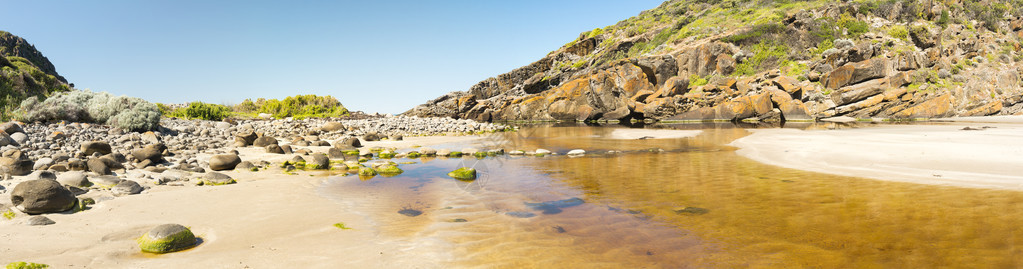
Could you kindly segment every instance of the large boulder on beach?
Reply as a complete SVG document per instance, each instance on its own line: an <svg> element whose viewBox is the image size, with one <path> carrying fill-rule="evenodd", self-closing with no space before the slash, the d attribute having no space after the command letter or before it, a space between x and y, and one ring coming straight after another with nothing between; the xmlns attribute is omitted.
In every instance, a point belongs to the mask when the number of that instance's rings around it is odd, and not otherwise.
<svg viewBox="0 0 1023 269"><path fill-rule="evenodd" d="M258 147L265 147L269 145L277 145L279 144L277 140L273 137L269 136L258 137L253 143L253 146Z"/></svg>
<svg viewBox="0 0 1023 269"><path fill-rule="evenodd" d="M349 149L362 147L361 140L360 142L359 138L353 137L347 137L337 142L334 146L335 148L344 149Z"/></svg>
<svg viewBox="0 0 1023 269"><path fill-rule="evenodd" d="M165 224L153 228L141 237L137 239L141 251L151 253L168 253L187 249L195 246L198 241L192 232L187 227L177 224Z"/></svg>
<svg viewBox="0 0 1023 269"><path fill-rule="evenodd" d="M265 146L265 151L266 153L279 154L286 154L286 153L282 147L276 144L273 144Z"/></svg>
<svg viewBox="0 0 1023 269"><path fill-rule="evenodd" d="M306 167L312 169L330 169L330 160L325 154L321 153L316 153L312 155L312 159L308 161Z"/></svg>
<svg viewBox="0 0 1023 269"><path fill-rule="evenodd" d="M257 134L251 130L245 130L239 132L235 134L235 141L241 145L242 146L248 146L253 145L254 141L258 138Z"/></svg>
<svg viewBox="0 0 1023 269"><path fill-rule="evenodd" d="M10 137L13 142L18 145L25 145L28 141L28 137L25 133L19 132L17 133L10 134Z"/></svg>
<svg viewBox="0 0 1023 269"><path fill-rule="evenodd" d="M202 185L222 185L233 184L237 182L231 177L225 174L220 173L216 172L209 172L202 176L199 183Z"/></svg>
<svg viewBox="0 0 1023 269"><path fill-rule="evenodd" d="M345 126L339 122L326 122L320 129L324 132L333 132L337 131L342 130L346 127Z"/></svg>
<svg viewBox="0 0 1023 269"><path fill-rule="evenodd" d="M223 154L221 155L216 155L210 158L209 162L209 166L211 170L216 171L220 171L231 170L235 169L238 164L242 162L239 156L234 154Z"/></svg>
<svg viewBox="0 0 1023 269"><path fill-rule="evenodd" d="M137 149L131 152L132 156L138 161L148 160L154 163L156 163L162 160L162 152L168 148L162 143L157 144L152 144L140 149Z"/></svg>
<svg viewBox="0 0 1023 269"><path fill-rule="evenodd" d="M80 148L81 151L84 155L88 156L92 155L97 152L101 155L111 154L112 150L110 144L106 142L102 141L91 141L89 142L85 142L81 143Z"/></svg>
<svg viewBox="0 0 1023 269"><path fill-rule="evenodd" d="M102 158L92 158L87 161L86 164L91 172L101 175L111 175L111 168L107 164Z"/></svg>
<svg viewBox="0 0 1023 269"><path fill-rule="evenodd" d="M144 189L140 184L134 181L130 180L123 180L116 185L111 189L111 193L116 196L134 195L135 194L141 193Z"/></svg>
<svg viewBox="0 0 1023 269"><path fill-rule="evenodd" d="M22 158L0 157L0 172L7 173L14 176L22 176L27 175L33 171L34 162L30 160Z"/></svg>
<svg viewBox="0 0 1023 269"><path fill-rule="evenodd" d="M23 181L15 186L11 193L11 201L13 205L21 211L30 214L37 214L61 212L71 209L75 204L77 200L71 192L55 180L43 179Z"/></svg>
<svg viewBox="0 0 1023 269"><path fill-rule="evenodd" d="M65 172L58 175L56 181L63 185L64 185L82 188L91 186L92 184L87 178L85 174L81 172L75 171L68 171L70 172Z"/></svg>
<svg viewBox="0 0 1023 269"><path fill-rule="evenodd" d="M18 123L14 122L9 122L1 124L0 125L0 131L2 131L8 134L19 133L19 132L23 133L24 131L23 129Z"/></svg>
<svg viewBox="0 0 1023 269"><path fill-rule="evenodd" d="M363 140L368 141L379 141L381 137L381 135L377 132L367 132L367 133L363 135Z"/></svg>
<svg viewBox="0 0 1023 269"><path fill-rule="evenodd" d="M432 148L427 147L423 147L419 149L419 153L425 156L433 156L437 155L438 151Z"/></svg>

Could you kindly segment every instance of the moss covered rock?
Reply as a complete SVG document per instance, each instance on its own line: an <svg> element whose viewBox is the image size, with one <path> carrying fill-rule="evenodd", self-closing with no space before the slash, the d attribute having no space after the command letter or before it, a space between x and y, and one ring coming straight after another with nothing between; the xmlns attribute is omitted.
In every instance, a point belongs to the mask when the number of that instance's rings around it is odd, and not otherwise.
<svg viewBox="0 0 1023 269"><path fill-rule="evenodd" d="M378 173L375 169L367 167L361 167L360 169L359 167L358 175L361 176L366 176L370 177L378 175Z"/></svg>
<svg viewBox="0 0 1023 269"><path fill-rule="evenodd" d="M456 151L452 151L446 156L453 158L461 157L463 154L462 152Z"/></svg>
<svg viewBox="0 0 1023 269"><path fill-rule="evenodd" d="M214 172L209 172L200 179L199 185L221 185L234 184L237 182L232 178L225 174Z"/></svg>
<svg viewBox="0 0 1023 269"><path fill-rule="evenodd" d="M139 246L143 252L154 253L168 253L187 249L193 247L198 242L194 234L188 228L178 224L165 224L156 227L137 239Z"/></svg>
<svg viewBox="0 0 1023 269"><path fill-rule="evenodd" d="M404 172L403 170L399 168L395 165L384 165L374 170L378 173L385 176L391 176L398 175Z"/></svg>
<svg viewBox="0 0 1023 269"><path fill-rule="evenodd" d="M381 158L386 159L390 159L395 157L395 153L390 151L386 151L378 154L378 157Z"/></svg>
<svg viewBox="0 0 1023 269"><path fill-rule="evenodd" d="M407 158L418 158L422 156L421 153L417 152L413 151L415 152L410 152L407 154Z"/></svg>
<svg viewBox="0 0 1023 269"><path fill-rule="evenodd" d="M475 169L467 167L463 167L448 173L448 176L460 180L475 180L477 176L477 173Z"/></svg>

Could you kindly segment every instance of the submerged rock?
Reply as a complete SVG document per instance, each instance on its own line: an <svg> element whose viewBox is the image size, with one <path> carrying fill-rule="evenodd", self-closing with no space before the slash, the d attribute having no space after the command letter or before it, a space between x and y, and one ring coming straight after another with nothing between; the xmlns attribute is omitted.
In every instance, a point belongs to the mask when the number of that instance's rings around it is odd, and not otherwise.
<svg viewBox="0 0 1023 269"><path fill-rule="evenodd" d="M708 213L709 213L709 209L696 207L684 207L680 208L677 208L673 209L674 212L681 215L702 215Z"/></svg>
<svg viewBox="0 0 1023 269"><path fill-rule="evenodd" d="M576 206L585 203L581 198L576 198L563 199L565 200L552 201L537 203L523 203L528 207L535 210L541 210L543 214L556 214L562 212L561 208Z"/></svg>
<svg viewBox="0 0 1023 269"><path fill-rule="evenodd" d="M400 210L399 209L398 213L409 217L415 217L420 215L423 213L422 211L410 208L404 208Z"/></svg>
<svg viewBox="0 0 1023 269"><path fill-rule="evenodd" d="M507 212L505 213L506 215L518 218L527 218L534 217L537 215L535 214L530 212L518 211L513 211L511 212Z"/></svg>
<svg viewBox="0 0 1023 269"><path fill-rule="evenodd" d="M467 181L475 180L477 177L477 173L475 169L467 167L463 167L448 173L448 177L449 176L455 179Z"/></svg>

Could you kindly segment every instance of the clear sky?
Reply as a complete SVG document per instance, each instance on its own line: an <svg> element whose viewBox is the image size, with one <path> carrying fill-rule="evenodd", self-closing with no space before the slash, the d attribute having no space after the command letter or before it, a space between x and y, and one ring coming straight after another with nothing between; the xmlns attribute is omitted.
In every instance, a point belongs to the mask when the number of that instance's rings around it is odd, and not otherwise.
<svg viewBox="0 0 1023 269"><path fill-rule="evenodd" d="M479 81L530 63L574 39L583 31L616 23L660 4L660 0L627 0L403 1L128 1L39 1L1 0L0 29L25 38L53 62L58 72L79 88L139 97L153 102L180 103L198 100L211 103L236 104L247 98L281 98L297 94L333 95L350 109L370 112L399 113L450 91L464 91Z"/></svg>

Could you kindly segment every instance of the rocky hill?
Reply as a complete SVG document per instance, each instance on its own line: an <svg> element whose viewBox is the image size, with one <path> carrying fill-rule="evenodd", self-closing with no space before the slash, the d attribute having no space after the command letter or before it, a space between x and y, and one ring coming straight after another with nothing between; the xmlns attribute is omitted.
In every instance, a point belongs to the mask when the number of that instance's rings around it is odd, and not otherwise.
<svg viewBox="0 0 1023 269"><path fill-rule="evenodd" d="M777 121L810 120L839 116L898 119L1015 114L1023 112L1023 90L1020 83L1023 61L1020 41L1023 37L1023 0L944 0L772 1L671 0L617 24L589 31L532 64L482 81L464 92L452 92L407 111L405 115L454 117L487 121L529 120L628 120L632 119L687 120Z"/></svg>
<svg viewBox="0 0 1023 269"><path fill-rule="evenodd" d="M33 46L24 39L7 32L0 31L0 115L4 119L8 119L11 112L19 105L21 101L30 96L47 96L54 92L65 91L71 89L66 80L56 72L54 65Z"/></svg>

